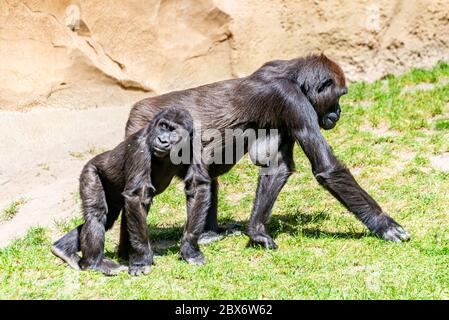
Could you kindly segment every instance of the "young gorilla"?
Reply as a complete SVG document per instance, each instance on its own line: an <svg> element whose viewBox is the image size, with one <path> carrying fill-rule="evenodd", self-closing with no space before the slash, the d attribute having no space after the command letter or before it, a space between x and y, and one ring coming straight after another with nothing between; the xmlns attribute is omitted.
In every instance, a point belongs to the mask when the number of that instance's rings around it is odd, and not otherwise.
<svg viewBox="0 0 449 320"><path fill-rule="evenodd" d="M107 275L113 275L127 268L104 257L105 231L112 227L120 212L123 211L120 237L119 256L129 260L129 274L136 275L148 273L153 257L148 238L146 218L153 197L164 191L175 175L185 179L186 185L194 187L201 173L197 167L184 164L173 164L169 156L173 146L179 147L186 146L187 140L190 142L193 131L193 122L189 113L183 109L172 107L159 113L149 125L129 137L114 149L96 156L85 165L80 177L80 193L85 223L74 229L53 244L52 252L75 269L96 269ZM186 187L186 193L196 193ZM76 253L81 250L82 258ZM186 232L190 231L186 224ZM199 227L204 228L200 221Z"/></svg>

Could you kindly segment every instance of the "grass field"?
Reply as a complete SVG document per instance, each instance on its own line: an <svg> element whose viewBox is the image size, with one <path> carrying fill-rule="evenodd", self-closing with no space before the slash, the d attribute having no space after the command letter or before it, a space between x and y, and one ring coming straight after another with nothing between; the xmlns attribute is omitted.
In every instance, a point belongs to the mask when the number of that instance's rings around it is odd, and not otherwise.
<svg viewBox="0 0 449 320"><path fill-rule="evenodd" d="M183 187L180 182L173 183L167 192L157 198L148 218L148 230L156 253L155 264L148 276L132 277L125 273L110 278L94 272L79 272L69 269L50 253L51 236L59 236L80 222L80 218L56 223L58 234L42 228L31 229L24 239L18 240L0 251L0 298L55 299L275 299L449 299L449 172L440 168L449 158L449 66L441 62L431 70L413 70L399 77L390 76L371 84L355 83L350 85L349 94L342 99L343 116L335 129L324 133L339 158L347 164L360 184L399 222L411 233L412 241L405 243L389 243L372 235L315 181L308 162L298 146L295 150L296 172L290 179L276 203L270 225L270 231L279 246L279 250L271 251L247 246L248 238L241 233L202 247L208 263L199 267L188 265L178 259L179 241L185 216ZM257 180L257 169L246 159L220 180L219 217L221 223L238 222L244 227L249 216ZM118 241L117 228L107 234L107 255L116 259L115 248Z"/></svg>

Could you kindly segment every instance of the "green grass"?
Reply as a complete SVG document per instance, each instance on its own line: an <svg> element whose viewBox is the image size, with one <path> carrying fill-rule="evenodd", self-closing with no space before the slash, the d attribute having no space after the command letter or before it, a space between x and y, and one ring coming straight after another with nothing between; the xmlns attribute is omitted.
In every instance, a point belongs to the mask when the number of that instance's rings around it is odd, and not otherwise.
<svg viewBox="0 0 449 320"><path fill-rule="evenodd" d="M79 160L83 160L88 159L90 158L106 151L106 149L92 145L89 145L87 150L83 151L85 152L73 151L69 151L69 155L73 158Z"/></svg>
<svg viewBox="0 0 449 320"><path fill-rule="evenodd" d="M6 208L4 208L0 214L0 222L3 221L7 221L13 219L19 211L22 205L26 203L26 199L25 198L21 198L19 199L11 202L11 204Z"/></svg>
<svg viewBox="0 0 449 320"><path fill-rule="evenodd" d="M149 275L135 278L125 273L115 277L106 277L94 272L77 272L64 265L50 254L50 230L40 228L32 229L26 237L0 250L0 298L89 299L205 299L440 299L449 299L449 174L432 166L432 156L449 152L449 84L439 80L449 78L449 66L441 62L431 70L413 70L399 77L389 76L372 84L364 83L351 84L349 94L342 99L343 117L335 129L324 133L338 157L348 165L361 185L397 220L412 234L412 240L407 243L388 243L372 235L331 196L320 187L311 173L309 163L299 148L295 150L296 172L285 187L275 206L269 228L280 248L276 251L248 247L248 238L242 234L202 247L208 263L199 267L191 266L178 259L179 242L185 217L183 187L180 182L173 183L166 192L157 198L148 219L149 232L156 254L155 263ZM219 216L221 222L238 222L245 225L250 213L257 180L257 169L246 159L232 171L220 179ZM118 241L117 228L107 234L107 255L116 259L115 248ZM58 237L80 222L78 217L70 221L57 222ZM434 83L435 87L430 90L402 91L423 82Z"/></svg>

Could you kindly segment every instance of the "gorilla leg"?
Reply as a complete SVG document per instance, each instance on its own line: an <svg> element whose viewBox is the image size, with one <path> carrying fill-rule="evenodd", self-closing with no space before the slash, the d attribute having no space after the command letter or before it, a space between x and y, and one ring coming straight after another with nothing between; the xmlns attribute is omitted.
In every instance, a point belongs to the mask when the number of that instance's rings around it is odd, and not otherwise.
<svg viewBox="0 0 449 320"><path fill-rule="evenodd" d="M206 219L205 228L205 232L211 231L212 232L218 233L221 231L218 225L217 219L218 197L218 182L216 178L211 181L210 187L211 197L210 207L209 207Z"/></svg>
<svg viewBox="0 0 449 320"><path fill-rule="evenodd" d="M51 251L54 255L58 257L67 263L71 267L76 270L80 270L79 264L80 258L77 253L80 249L80 235L81 229L84 225L81 225L76 228L72 230L65 235L53 244Z"/></svg>
<svg viewBox="0 0 449 320"><path fill-rule="evenodd" d="M217 218L218 198L218 182L216 178L211 181L210 190L210 194L211 198L210 202L210 206L207 212L206 221L204 231L201 235L198 241L199 244L205 244L213 242L219 240L223 238L223 234L226 230L218 226Z"/></svg>
<svg viewBox="0 0 449 320"><path fill-rule="evenodd" d="M205 264L205 259L199 248L198 243L199 236L203 232L207 215L211 202L211 180L208 175L207 172L198 166L192 166L187 174L185 181L185 190L187 201L187 218L181 243L181 257L189 263L194 264Z"/></svg>
<svg viewBox="0 0 449 320"><path fill-rule="evenodd" d="M118 249L118 255L121 259L126 260L130 259L129 258L130 243L128 231L127 226L126 215L125 209L123 209L122 213L120 231L120 237Z"/></svg>
<svg viewBox="0 0 449 320"><path fill-rule="evenodd" d="M80 270L80 266L79 264L81 259L77 253L81 250L81 243L80 241L81 231L84 225L84 223L69 232L54 243L51 249L52 253L67 263L71 267L76 270ZM104 229L108 230L112 227L115 220L119 212L118 207L109 218ZM112 266L116 263L111 261L112 262L108 264Z"/></svg>
<svg viewBox="0 0 449 320"><path fill-rule="evenodd" d="M105 231L111 229L121 210L120 209L112 206L105 217L99 219L96 217L86 220L85 224L82 226L80 234L80 245L82 253L82 257L79 263L82 270L91 269L100 271L106 275L114 275L121 271L127 270L127 268L111 260L104 257L104 251Z"/></svg>
<svg viewBox="0 0 449 320"><path fill-rule="evenodd" d="M80 231L80 248L82 252L82 257L79 263L81 269L92 269L100 271L107 275L113 275L127 268L120 265L104 257L104 253L105 231L112 227L120 212L121 208L113 206L110 202L107 201L104 189L94 163L90 162L83 169L80 179L80 192L85 222Z"/></svg>
<svg viewBox="0 0 449 320"><path fill-rule="evenodd" d="M267 248L276 250L277 246L271 237L267 234L266 225L270 218L272 209L280 191L287 181L294 168L293 155L293 150L294 144L290 141L284 141L278 153L278 165L269 168L268 174L260 174L256 194L256 198L254 202L252 213L249 222L247 232L252 242L261 244Z"/></svg>

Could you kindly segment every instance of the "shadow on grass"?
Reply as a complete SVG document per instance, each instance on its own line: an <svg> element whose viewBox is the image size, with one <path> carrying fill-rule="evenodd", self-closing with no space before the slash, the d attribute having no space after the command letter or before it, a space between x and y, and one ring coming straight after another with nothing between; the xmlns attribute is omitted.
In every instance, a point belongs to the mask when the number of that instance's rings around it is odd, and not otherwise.
<svg viewBox="0 0 449 320"><path fill-rule="evenodd" d="M316 227L307 228L306 225L319 223L330 219L329 214L323 211L310 214L303 213L298 211L294 214L284 215L273 215L268 225L268 231L274 240L281 234L286 233L295 236L299 234L305 237L317 239L322 238L347 239L360 239L368 234L361 232L335 232L323 231ZM148 229L149 237L152 249L155 255L178 254L180 249L180 242L183 232L183 227L156 227L148 225ZM235 221L226 219L225 221L220 221L220 226L229 229L231 225L234 230L244 232L246 226L249 221ZM104 254L110 258L118 258L117 252L108 251ZM247 246L255 246L250 241ZM224 238L228 237L225 234Z"/></svg>
<svg viewBox="0 0 449 320"><path fill-rule="evenodd" d="M183 231L183 227L159 227L149 226L148 229L149 233L149 237L152 249L156 255L173 254L179 252L180 247L179 243L181 239Z"/></svg>
<svg viewBox="0 0 449 320"><path fill-rule="evenodd" d="M298 211L293 214L285 215L273 215L268 225L268 233L276 242L276 238L281 234L288 234L294 236L300 235L308 238L321 239L325 238L338 239L358 239L367 235L366 233L349 231L347 232L336 232L324 231L315 226L307 227L308 225L317 223L319 224L324 221L329 220L330 217L328 213L323 211L310 214L308 214ZM253 243L250 239L246 247L261 247L261 244Z"/></svg>
<svg viewBox="0 0 449 320"><path fill-rule="evenodd" d="M156 227L148 224L148 231L150 243L154 254L157 255L177 254L180 250L180 241L182 237L183 231L183 227L176 226L174 227ZM243 230L243 225L239 222L228 219L224 221L220 221L219 226L228 230L232 229L231 233L237 231ZM112 259L117 259L119 258L116 251L107 250L105 253L105 256ZM226 238L226 235L222 236Z"/></svg>
<svg viewBox="0 0 449 320"><path fill-rule="evenodd" d="M366 236L368 234L361 232L332 232L324 231L314 228L316 229L302 229L302 235L303 235L310 238L326 238L345 239L359 239Z"/></svg>
<svg viewBox="0 0 449 320"><path fill-rule="evenodd" d="M179 242L182 236L183 228L181 227L155 227L148 224L148 231L151 247L153 251L154 255L162 255L171 254L179 252ZM106 257L112 259L117 259L123 264L128 265L127 261L120 259L117 253L117 247L114 251L108 250L104 253Z"/></svg>
<svg viewBox="0 0 449 320"><path fill-rule="evenodd" d="M317 213L308 214L300 212L296 212L295 214L287 215L273 215L268 227L270 233L274 239L279 235L285 233L292 235L298 235L298 233L309 238L325 238L348 239L358 239L366 236L366 233L349 231L347 232L335 232L323 231L316 227L307 228L306 225L318 223L329 220L330 216L326 211L316 212Z"/></svg>

